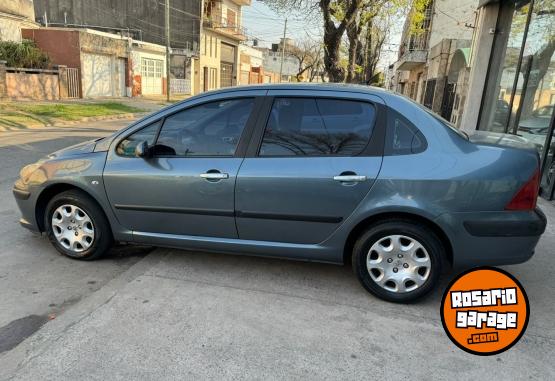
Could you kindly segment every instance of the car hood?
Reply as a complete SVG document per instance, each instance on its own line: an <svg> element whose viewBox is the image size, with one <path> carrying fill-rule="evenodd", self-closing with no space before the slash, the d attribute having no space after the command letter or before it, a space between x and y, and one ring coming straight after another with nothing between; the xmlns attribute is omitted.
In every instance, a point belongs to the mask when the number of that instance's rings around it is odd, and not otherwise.
<svg viewBox="0 0 555 381"><path fill-rule="evenodd" d="M65 148L57 151L47 156L50 159L64 157L75 156L90 153L95 151L96 144L99 139L95 139L93 140L87 141Z"/></svg>
<svg viewBox="0 0 555 381"><path fill-rule="evenodd" d="M483 145L496 146L529 150L532 151L536 151L536 147L533 143L526 139L522 137L510 134L497 133L493 132L483 131L477 131L469 136L469 140L473 143Z"/></svg>

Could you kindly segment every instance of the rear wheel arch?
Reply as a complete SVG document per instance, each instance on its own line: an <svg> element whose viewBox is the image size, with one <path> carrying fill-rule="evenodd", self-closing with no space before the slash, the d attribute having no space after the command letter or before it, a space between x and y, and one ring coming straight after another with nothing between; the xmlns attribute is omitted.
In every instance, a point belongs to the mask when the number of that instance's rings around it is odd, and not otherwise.
<svg viewBox="0 0 555 381"><path fill-rule="evenodd" d="M72 184L66 183L57 183L49 186L42 191L39 196L35 205L35 218L40 231L43 232L45 231L44 220L45 215L47 206L50 200L57 195L63 192L73 190L84 193L86 195L94 201L105 216L107 217L106 213L98 200L90 193L78 186Z"/></svg>
<svg viewBox="0 0 555 381"><path fill-rule="evenodd" d="M350 264L354 246L357 240L370 226L391 220L402 220L420 224L425 226L437 235L445 249L447 263L452 266L453 264L453 249L450 241L444 230L438 225L431 220L418 214L407 212L385 212L370 216L359 222L351 231L344 245L343 260L343 264Z"/></svg>

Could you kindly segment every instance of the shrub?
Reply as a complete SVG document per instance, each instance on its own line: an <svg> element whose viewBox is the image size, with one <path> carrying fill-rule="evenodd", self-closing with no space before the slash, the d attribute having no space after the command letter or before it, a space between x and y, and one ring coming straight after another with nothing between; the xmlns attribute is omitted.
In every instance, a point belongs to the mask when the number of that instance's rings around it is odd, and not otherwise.
<svg viewBox="0 0 555 381"><path fill-rule="evenodd" d="M33 41L28 40L24 40L20 43L7 41L0 42L0 60L6 60L8 67L30 68L39 69L45 69L51 67L51 61L47 54L38 48Z"/></svg>

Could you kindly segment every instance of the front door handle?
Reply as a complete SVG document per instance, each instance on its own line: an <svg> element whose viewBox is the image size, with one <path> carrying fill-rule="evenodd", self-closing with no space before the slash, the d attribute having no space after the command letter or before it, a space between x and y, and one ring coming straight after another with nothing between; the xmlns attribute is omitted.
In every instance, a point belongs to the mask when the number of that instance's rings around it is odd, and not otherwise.
<svg viewBox="0 0 555 381"><path fill-rule="evenodd" d="M367 176L355 175L340 175L339 176L335 176L332 178L336 181L343 182L362 182L367 180Z"/></svg>
<svg viewBox="0 0 555 381"><path fill-rule="evenodd" d="M211 172L207 172L209 173L204 173L200 174L200 177L207 180L218 180L227 179L229 178L229 174L227 173Z"/></svg>

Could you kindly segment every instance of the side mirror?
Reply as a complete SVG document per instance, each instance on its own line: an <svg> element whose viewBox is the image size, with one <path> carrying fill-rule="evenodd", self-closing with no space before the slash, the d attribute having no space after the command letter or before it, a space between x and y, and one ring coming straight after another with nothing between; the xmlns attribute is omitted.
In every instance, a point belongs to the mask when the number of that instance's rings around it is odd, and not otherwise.
<svg viewBox="0 0 555 381"><path fill-rule="evenodd" d="M147 142L145 141L140 141L142 142L138 143L135 149L135 156L137 157L146 158L150 157L151 150Z"/></svg>

